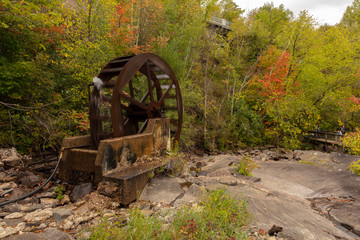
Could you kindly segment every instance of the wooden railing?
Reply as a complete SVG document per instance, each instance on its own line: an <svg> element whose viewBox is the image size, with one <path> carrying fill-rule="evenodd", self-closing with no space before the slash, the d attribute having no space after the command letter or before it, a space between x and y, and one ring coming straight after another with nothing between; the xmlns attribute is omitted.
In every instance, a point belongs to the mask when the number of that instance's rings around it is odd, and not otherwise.
<svg viewBox="0 0 360 240"><path fill-rule="evenodd" d="M308 131L307 139L308 138L319 142L323 142L333 144L340 144L340 139L343 135L337 132L323 131Z"/></svg>
<svg viewBox="0 0 360 240"><path fill-rule="evenodd" d="M232 23L228 21L225 19L219 18L217 17L213 17L209 20L208 21L209 23L217 26L220 27L230 30L230 27Z"/></svg>

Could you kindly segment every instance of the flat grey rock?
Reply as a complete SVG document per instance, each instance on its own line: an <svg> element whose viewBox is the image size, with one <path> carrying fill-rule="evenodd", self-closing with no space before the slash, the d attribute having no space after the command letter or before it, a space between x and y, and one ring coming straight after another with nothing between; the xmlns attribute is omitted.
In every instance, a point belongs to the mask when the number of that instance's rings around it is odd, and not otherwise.
<svg viewBox="0 0 360 240"><path fill-rule="evenodd" d="M165 176L160 176L162 177L157 177L150 180L142 192L139 198L139 200L149 201L170 204L176 200L180 195L184 194L184 190L180 187L180 185L177 180L173 177Z"/></svg>
<svg viewBox="0 0 360 240"><path fill-rule="evenodd" d="M239 161L240 158L241 160L241 157L229 155L217 155L219 156L209 157L208 158L209 160L207 166L203 167L202 170L209 173L222 168L226 168L233 163Z"/></svg>
<svg viewBox="0 0 360 240"><path fill-rule="evenodd" d="M330 217L334 218L333 219L352 232L353 232L360 235L360 216L359 218L360 210L360 204L358 203L344 202L345 203L340 203L333 206L329 212Z"/></svg>
<svg viewBox="0 0 360 240"><path fill-rule="evenodd" d="M271 180L266 182L265 178L272 175L272 179L276 178L281 180L284 184L291 185L289 184L300 185L313 191L313 193L306 196L307 198L330 197L337 197L335 198L351 196L354 197L359 196L360 201L360 188L358 187L360 183L360 177L353 175L348 171L335 169L327 167L287 161L281 162L259 162L259 167L254 169L253 173L255 177L261 177L263 186L267 186L270 188L280 190L281 184L276 187L277 184L273 184Z"/></svg>
<svg viewBox="0 0 360 240"><path fill-rule="evenodd" d="M52 217L55 221L60 222L69 216L74 213L73 210L65 208L59 208L61 207L53 209L53 215Z"/></svg>
<svg viewBox="0 0 360 240"><path fill-rule="evenodd" d="M232 176L232 175L228 169L226 168L220 168L222 169L218 169L211 172L206 175L209 177L217 177Z"/></svg>
<svg viewBox="0 0 360 240"><path fill-rule="evenodd" d="M92 184L90 183L85 183L80 185L79 185L75 187L69 196L72 203L80 199L88 194L90 194L92 191Z"/></svg>

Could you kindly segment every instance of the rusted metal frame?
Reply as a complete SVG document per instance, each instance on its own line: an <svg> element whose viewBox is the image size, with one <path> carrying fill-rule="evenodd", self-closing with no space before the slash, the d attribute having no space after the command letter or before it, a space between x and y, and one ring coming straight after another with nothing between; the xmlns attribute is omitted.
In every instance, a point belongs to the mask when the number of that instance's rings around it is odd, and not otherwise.
<svg viewBox="0 0 360 240"><path fill-rule="evenodd" d="M124 88L136 73L144 64L146 60L146 55L138 55L130 59L125 65L119 75L114 87L113 99L112 104L112 115L113 129L114 137L118 137L125 136L125 129L124 120L122 114L122 109L120 103L120 97L121 97L127 100L131 103L142 108L147 107L134 99L123 94L122 93Z"/></svg>
<svg viewBox="0 0 360 240"><path fill-rule="evenodd" d="M169 65L163 59L156 55L152 55L151 61L165 73L169 76L170 79L172 79L172 83L175 85L176 91L176 95L178 111L178 122L179 120L178 128L175 134L174 139L174 143L179 140L182 126L183 111L182 98L179 85L175 76ZM163 101L165 93L162 97ZM171 89L171 85L168 90Z"/></svg>
<svg viewBox="0 0 360 240"><path fill-rule="evenodd" d="M151 114L145 112L150 108L158 109L160 104L164 104L166 98L176 98L178 120L177 129L174 140L178 140L179 138L182 124L182 117L183 111L181 95L176 78L169 65L162 59L160 57L153 54L141 54L130 58L118 58L124 63L123 68L119 75L114 88L114 93L112 101L112 111L113 131L115 137L125 135L124 127L134 121L142 121L141 119L145 119L143 126L141 126L138 132L141 132L143 127L145 129L147 120ZM145 75L147 76L149 90L143 97L140 102L135 99L134 88L132 81L133 76L138 71L142 70L142 67L146 69ZM153 69L158 69L158 71L164 72L172 81L165 93L163 94L160 83L153 71ZM130 96L123 93L122 91L127 84L129 84L130 92ZM169 96L169 92L175 84L175 96ZM111 67L107 65L106 69L121 67L117 64L113 64ZM157 102L155 102L153 88L156 87ZM127 106L121 103L122 99L127 101L131 104ZM122 108L127 112L127 119L124 119ZM109 74L101 74L108 80L110 80ZM150 95L150 101L149 105L145 103ZM144 112L137 110L135 109L138 108L145 110ZM139 127L139 123L137 122L134 127ZM174 120L170 123L177 124ZM125 109L126 106L129 109ZM174 107L172 110L176 110Z"/></svg>

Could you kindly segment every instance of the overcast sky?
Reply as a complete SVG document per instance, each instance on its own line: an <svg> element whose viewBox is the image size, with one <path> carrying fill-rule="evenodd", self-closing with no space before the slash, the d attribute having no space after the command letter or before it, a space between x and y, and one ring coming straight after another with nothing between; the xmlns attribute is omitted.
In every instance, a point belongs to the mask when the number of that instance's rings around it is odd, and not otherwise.
<svg viewBox="0 0 360 240"><path fill-rule="evenodd" d="M290 9L294 14L295 18L301 10L306 10L316 19L318 23L322 24L326 23L332 25L339 23L346 9L346 7L352 4L353 0L271 0L234 0L239 7L246 10L246 14L250 10L263 6L266 2L273 2L277 8L282 3L286 9Z"/></svg>

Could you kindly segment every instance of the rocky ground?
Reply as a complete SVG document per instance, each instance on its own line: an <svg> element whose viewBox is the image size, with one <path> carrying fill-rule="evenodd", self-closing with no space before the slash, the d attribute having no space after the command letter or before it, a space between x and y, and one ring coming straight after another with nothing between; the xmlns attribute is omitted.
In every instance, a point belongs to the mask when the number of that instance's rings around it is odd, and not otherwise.
<svg viewBox="0 0 360 240"><path fill-rule="evenodd" d="M109 221L127 222L129 216L128 209L137 206L148 216L160 211L168 213L160 215L165 222L170 221L177 208L185 204L195 204L205 191L224 187L236 198L246 197L253 219L251 226L251 238L256 239L360 239L360 190L359 185L360 177L352 174L346 169L349 163L360 158L338 153L324 153L316 151L283 151L279 154L273 151L266 149L262 150L240 151L236 154L226 155L191 157L183 164L174 161L169 163L166 172L151 179L137 201L129 206L120 206L117 202L98 193L95 186L85 183L74 186L63 186L68 189L61 189L62 183L56 179L50 182L43 190L24 200L0 207L0 238L11 239L69 239L88 238L87 226L98 224L102 218L107 217ZM44 182L56 163L56 159L47 158L33 159L20 156L15 149L0 149L0 203L26 194ZM255 160L258 166L254 171L254 177L246 177L236 173L236 164L246 155Z"/></svg>

